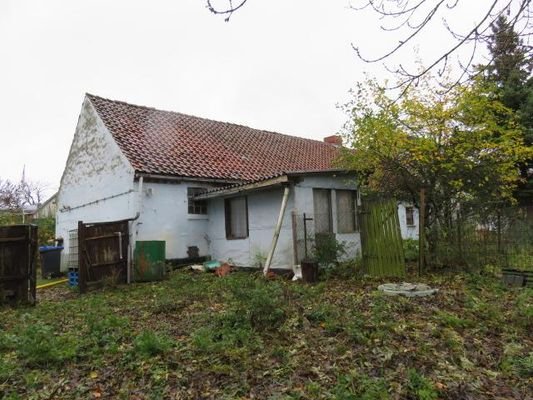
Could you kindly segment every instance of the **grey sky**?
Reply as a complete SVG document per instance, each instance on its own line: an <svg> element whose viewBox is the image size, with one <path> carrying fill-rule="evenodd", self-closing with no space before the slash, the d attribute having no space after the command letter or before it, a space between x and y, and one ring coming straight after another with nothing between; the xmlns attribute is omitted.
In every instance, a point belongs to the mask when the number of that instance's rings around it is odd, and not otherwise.
<svg viewBox="0 0 533 400"><path fill-rule="evenodd" d="M144 1L122 0L1 0L0 5L0 131L2 138L0 149L0 178L19 179L24 164L28 178L45 182L57 189L85 92L118 100L317 139L338 132L346 117L334 106L348 98L347 91L366 73L383 77L384 73L380 65L367 65L357 59L349 43L356 42L365 50L377 54L389 47L394 36L380 35L377 18L350 9L346 0L252 0L228 22L209 13L203 0L160 0ZM441 50L446 42L443 30L436 29L421 42L421 57L427 57ZM457 14L456 23L468 26L477 2L468 2L470 9ZM403 62L410 63L415 57L413 51Z"/></svg>

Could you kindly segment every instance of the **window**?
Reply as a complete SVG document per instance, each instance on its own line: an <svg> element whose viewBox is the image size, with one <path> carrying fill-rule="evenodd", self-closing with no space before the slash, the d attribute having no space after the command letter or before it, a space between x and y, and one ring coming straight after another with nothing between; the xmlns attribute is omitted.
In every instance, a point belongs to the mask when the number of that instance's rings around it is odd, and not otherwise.
<svg viewBox="0 0 533 400"><path fill-rule="evenodd" d="M357 192L352 190L336 190L337 216L337 233L352 233L358 231L357 216L357 212L356 208L357 202Z"/></svg>
<svg viewBox="0 0 533 400"><path fill-rule="evenodd" d="M414 220L414 208L412 207L407 207L405 208L406 220L406 225L409 226L413 226L415 225Z"/></svg>
<svg viewBox="0 0 533 400"><path fill-rule="evenodd" d="M207 192L205 191L208 189L196 187L187 187L188 205L188 214L207 214L207 200L194 200L194 196Z"/></svg>
<svg viewBox="0 0 533 400"><path fill-rule="evenodd" d="M248 237L248 220L247 197L234 197L236 198L225 199L225 215L226 237L228 239L242 239Z"/></svg>
<svg viewBox="0 0 533 400"><path fill-rule="evenodd" d="M331 190L327 189L313 189L314 217L315 229L315 233L332 233L333 231L332 221L331 200Z"/></svg>

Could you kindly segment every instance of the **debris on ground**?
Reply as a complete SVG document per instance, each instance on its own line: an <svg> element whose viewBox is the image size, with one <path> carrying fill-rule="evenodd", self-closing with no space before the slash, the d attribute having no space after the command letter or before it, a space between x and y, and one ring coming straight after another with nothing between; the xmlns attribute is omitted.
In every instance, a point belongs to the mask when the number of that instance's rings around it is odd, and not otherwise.
<svg viewBox="0 0 533 400"><path fill-rule="evenodd" d="M214 273L219 277L223 277L230 274L233 268L227 263L224 263L219 267L215 269Z"/></svg>
<svg viewBox="0 0 533 400"><path fill-rule="evenodd" d="M206 269L203 265L197 264L190 266L190 269L196 272L205 272L206 270Z"/></svg>
<svg viewBox="0 0 533 400"><path fill-rule="evenodd" d="M210 260L203 263L203 266L206 271L213 270L220 267L221 265L222 264L218 261L214 260Z"/></svg>
<svg viewBox="0 0 533 400"><path fill-rule="evenodd" d="M425 284L415 283L417 284L404 282L402 283L389 283L383 284L378 286L378 290L382 291L388 295L400 295L408 297L421 297L433 295L438 292L438 289L431 288L431 287Z"/></svg>

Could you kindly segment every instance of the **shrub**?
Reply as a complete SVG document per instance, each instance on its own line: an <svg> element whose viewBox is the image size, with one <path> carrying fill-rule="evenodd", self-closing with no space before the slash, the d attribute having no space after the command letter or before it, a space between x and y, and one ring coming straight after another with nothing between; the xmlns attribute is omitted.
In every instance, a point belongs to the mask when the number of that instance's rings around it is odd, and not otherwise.
<svg viewBox="0 0 533 400"><path fill-rule="evenodd" d="M326 266L337 262L339 258L342 258L346 253L346 246L345 242L338 241L335 235L331 234L317 234L314 241L314 246L312 258L316 261L322 266Z"/></svg>
<svg viewBox="0 0 533 400"><path fill-rule="evenodd" d="M406 261L411 262L417 261L419 257L419 241L414 239L404 239L403 241L404 257Z"/></svg>

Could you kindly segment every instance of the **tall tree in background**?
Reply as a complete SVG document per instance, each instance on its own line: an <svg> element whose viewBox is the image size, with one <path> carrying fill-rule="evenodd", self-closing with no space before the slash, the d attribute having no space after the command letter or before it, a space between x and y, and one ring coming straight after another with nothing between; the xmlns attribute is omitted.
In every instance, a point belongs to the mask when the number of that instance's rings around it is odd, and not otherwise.
<svg viewBox="0 0 533 400"><path fill-rule="evenodd" d="M509 22L505 16L501 15L492 26L492 33L488 38L487 43L492 61L486 68L486 78L494 84L495 92L499 101L514 112L521 127L525 146L533 146L533 79L531 75L533 67L533 61L529 53L531 49L524 44L520 36L515 30L513 24ZM533 202L533 159L520 164L520 171L523 181L520 185L517 194L520 201Z"/></svg>

